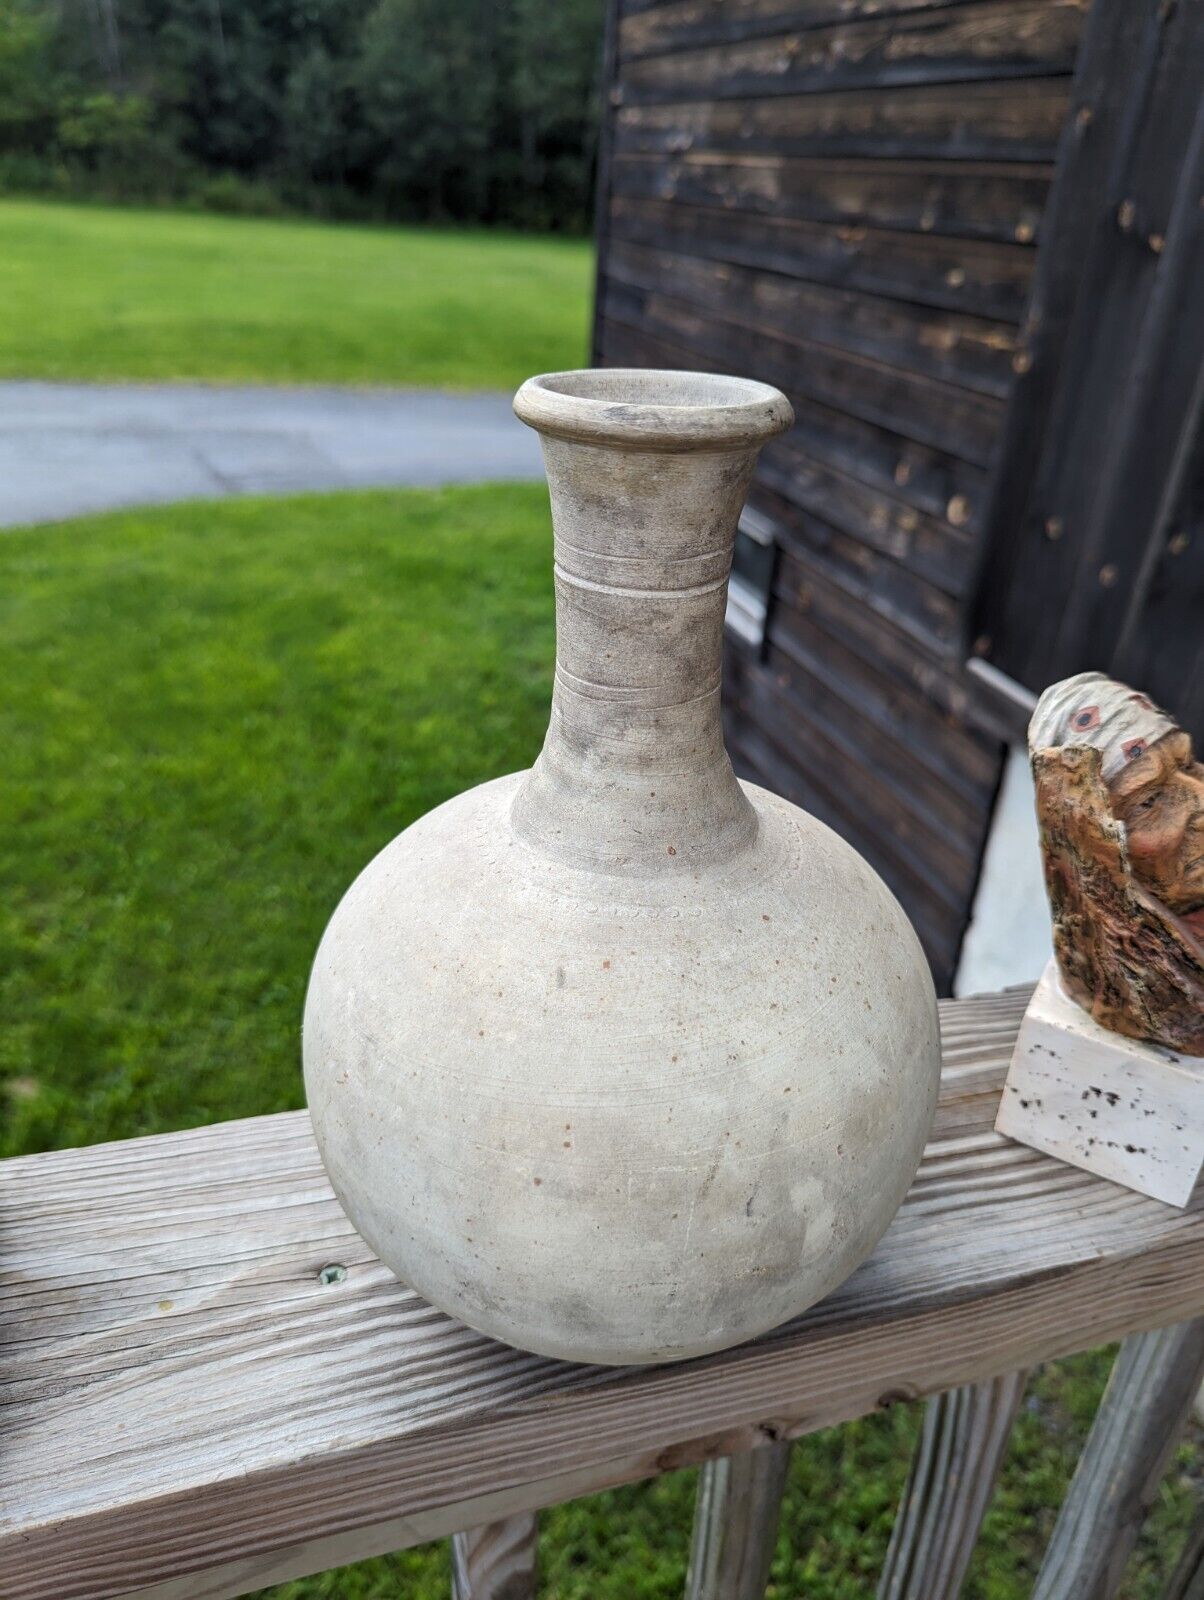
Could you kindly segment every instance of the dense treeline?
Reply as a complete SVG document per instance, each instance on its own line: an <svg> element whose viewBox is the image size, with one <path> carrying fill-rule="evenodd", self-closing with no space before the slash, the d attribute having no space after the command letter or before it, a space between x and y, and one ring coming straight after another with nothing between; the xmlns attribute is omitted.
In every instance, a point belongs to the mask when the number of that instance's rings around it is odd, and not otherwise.
<svg viewBox="0 0 1204 1600"><path fill-rule="evenodd" d="M140 200L185 200L228 209L269 210L281 205L321 212L575 228L586 225L598 97L602 0L0 0L0 188L54 190Z"/></svg>

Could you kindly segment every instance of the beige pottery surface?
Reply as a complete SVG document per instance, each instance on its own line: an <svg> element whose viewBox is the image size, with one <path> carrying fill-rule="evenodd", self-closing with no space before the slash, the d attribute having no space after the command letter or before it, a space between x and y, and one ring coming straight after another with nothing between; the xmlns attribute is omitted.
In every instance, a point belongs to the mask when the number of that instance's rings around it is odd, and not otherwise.
<svg viewBox="0 0 1204 1600"><path fill-rule="evenodd" d="M486 1333L536 1352L607 1364L666 1361L720 1349L783 1323L840 1284L881 1238L912 1180L932 1121L939 1077L938 1022L930 971L905 913L869 866L833 832L788 802L735 778L723 745L718 705L724 604L735 527L759 446L791 423L789 403L768 386L713 375L612 370L548 375L523 385L515 410L541 433L552 498L557 592L557 667L549 735L534 767L462 794L417 821L367 865L334 914L317 954L304 1015L304 1064L311 1114L329 1176L352 1221L385 1262L437 1306Z"/></svg>

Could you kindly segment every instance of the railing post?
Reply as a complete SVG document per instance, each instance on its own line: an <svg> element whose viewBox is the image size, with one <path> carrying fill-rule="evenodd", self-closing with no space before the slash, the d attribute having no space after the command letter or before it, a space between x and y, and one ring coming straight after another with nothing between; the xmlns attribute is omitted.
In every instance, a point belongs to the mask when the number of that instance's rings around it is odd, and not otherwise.
<svg viewBox="0 0 1204 1600"><path fill-rule="evenodd" d="M1055 1528L1031 1600L1111 1600L1119 1588L1131 1550L1188 1415L1204 1371L1204 1317L1130 1338L1123 1343Z"/></svg>
<svg viewBox="0 0 1204 1600"><path fill-rule="evenodd" d="M791 1448L790 1442L779 1442L707 1462L700 1471L690 1560L686 1585L686 1600L763 1600L775 1544Z"/></svg>
<svg viewBox="0 0 1204 1600"><path fill-rule="evenodd" d="M455 1534L452 1541L452 1600L533 1600L536 1588L537 1536L537 1517L533 1514L522 1514Z"/></svg>
<svg viewBox="0 0 1204 1600"><path fill-rule="evenodd" d="M1204 1600L1204 1508L1200 1509L1188 1534L1185 1546L1164 1596L1164 1600Z"/></svg>
<svg viewBox="0 0 1204 1600"><path fill-rule="evenodd" d="M926 1407L923 1428L896 1520L877 1594L879 1600L957 1600L1024 1392L1027 1372L1019 1371L989 1382L960 1387L934 1397Z"/></svg>

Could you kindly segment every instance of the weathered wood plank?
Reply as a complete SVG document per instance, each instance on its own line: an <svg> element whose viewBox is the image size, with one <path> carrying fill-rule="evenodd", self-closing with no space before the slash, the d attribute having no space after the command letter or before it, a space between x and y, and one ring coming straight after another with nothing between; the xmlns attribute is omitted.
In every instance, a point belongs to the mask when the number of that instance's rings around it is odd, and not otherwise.
<svg viewBox="0 0 1204 1600"><path fill-rule="evenodd" d="M780 1442L705 1463L699 1477L690 1561L686 1584L686 1600L763 1600L776 1539L791 1449L790 1443Z"/></svg>
<svg viewBox="0 0 1204 1600"><path fill-rule="evenodd" d="M903 808L903 838L914 815L923 826L937 833L957 875L976 872L981 841L976 813L981 808L977 796L970 806L964 796L942 783L929 750L924 747L924 734L930 734L932 751L939 752L943 744L932 725L937 715L930 706L925 717L913 711L911 718L890 723L876 707L867 704L853 686L841 683L826 661L801 642L807 630L791 617L792 626L776 626L766 652L765 665L780 690L793 695L805 711L812 706L820 734L826 726L837 730L859 750L867 771L888 770L894 790L909 798ZM894 693L889 703L897 704L901 697ZM863 662L861 676L867 676Z"/></svg>
<svg viewBox="0 0 1204 1600"><path fill-rule="evenodd" d="M987 241L1032 243L1038 236L1053 168L1041 163L1006 166L991 163L825 160L772 155L732 157L700 151L676 156L615 155L609 175L615 197L650 199L842 226L859 226Z"/></svg>
<svg viewBox="0 0 1204 1600"><path fill-rule="evenodd" d="M775 606L771 646L806 674L810 692L824 695L860 720L880 740L897 741L924 776L919 780L931 801L934 816L973 855L981 847L981 810L992 798L997 780L995 757L980 736L951 718L936 698L920 695L911 681L888 670L888 663L859 651L858 636L834 630L829 608L809 590L807 608L797 605L792 594Z"/></svg>
<svg viewBox="0 0 1204 1600"><path fill-rule="evenodd" d="M810 561L794 574L790 590L783 586L776 598L774 635L784 632L809 644L812 654L832 659L857 701L879 703L885 716L897 707L893 688L925 697L949 733L943 744L929 730L921 737L926 749L937 746L947 752L948 763L938 768L948 785L970 802L989 805L999 778L994 742L965 723L968 695L959 659L928 660L914 648L912 635L866 607L864 595L851 593Z"/></svg>
<svg viewBox="0 0 1204 1600"><path fill-rule="evenodd" d="M774 786L839 830L889 882L898 897L907 896L917 927L927 922L926 934L933 937L948 921L975 870L949 851L949 878L939 874L940 842L900 805L896 814L891 807L901 791L890 780L890 760L844 735L837 751L832 726L819 717L811 718L797 686L803 675L782 673L780 656L773 664L752 662L738 685L743 722L762 730L761 759L772 749L781 763L802 775L805 791L798 787L799 781L780 774ZM882 791L867 808L847 806L850 783L857 782L857 798L876 786Z"/></svg>
<svg viewBox="0 0 1204 1600"><path fill-rule="evenodd" d="M913 86L762 99L678 102L666 105L621 106L614 123L615 148L624 155L697 151L743 155L807 156L1037 162L1053 161L1067 105L1069 80L1065 77Z"/></svg>
<svg viewBox="0 0 1204 1600"><path fill-rule="evenodd" d="M878 863L888 856L911 882L911 892L955 911L977 873L977 859L940 830L899 775L891 746L881 752L862 727L829 716L825 705L809 701L806 675L780 656L754 668L741 687L741 709L746 716L765 727L774 741L836 805L855 784L858 797L858 821Z"/></svg>
<svg viewBox="0 0 1204 1600"><path fill-rule="evenodd" d="M793 94L940 82L1031 77L1071 71L1083 18L1077 0L975 0L967 4L849 21L640 57L624 61L621 72L623 98L627 103Z"/></svg>
<svg viewBox="0 0 1204 1600"><path fill-rule="evenodd" d="M916 510L949 523L956 516L958 528L972 529L978 525L977 508L984 494L986 475L983 469L952 454L914 440L800 393L796 386L784 384L797 419L788 440L813 461L827 462L831 469L868 488L885 491ZM602 326L602 353L609 364L630 365L681 363L707 368L707 352L693 350L616 321ZM718 371L721 364L717 357L712 366Z"/></svg>
<svg viewBox="0 0 1204 1600"><path fill-rule="evenodd" d="M929 1401L921 1437L894 1528L878 1592L878 1600L958 1600L1024 1392L1026 1373L1016 1372L984 1384L960 1387Z"/></svg>
<svg viewBox="0 0 1204 1600"><path fill-rule="evenodd" d="M603 314L607 327L624 324L634 336L675 344L688 354L691 366L708 365L757 375L790 393L797 392L835 409L983 467L990 461L1001 417L1001 402L933 379L792 336L788 328L773 336L759 329L702 312L670 295L631 290L606 282L603 294Z"/></svg>
<svg viewBox="0 0 1204 1600"><path fill-rule="evenodd" d="M1127 1562L1204 1375L1204 1317L1125 1340L1055 1527L1031 1600L1109 1600L1118 1592Z"/></svg>
<svg viewBox="0 0 1204 1600"><path fill-rule="evenodd" d="M483 1525L456 1534L452 1541L452 1600L533 1600L536 1592L538 1528L535 1514L525 1513L508 1519Z"/></svg>
<svg viewBox="0 0 1204 1600"><path fill-rule="evenodd" d="M1204 1600L1204 1506L1202 1506L1195 1519L1176 1567L1162 1600Z"/></svg>
<svg viewBox="0 0 1204 1600"><path fill-rule="evenodd" d="M890 558L949 597L957 598L966 593L972 547L968 529L952 527L942 520L922 512L888 492L867 486L864 482L797 447L792 440L784 442L768 459L764 482L779 489L797 505Z"/></svg>
<svg viewBox="0 0 1204 1600"><path fill-rule="evenodd" d="M867 859L900 901L908 904L910 918L932 969L938 992L947 992L952 981L960 930L957 920L950 918L944 906L934 905L927 885L906 861L902 861L862 825L856 805L849 805L847 794L835 795L807 765L795 759L794 752L775 742L776 727L742 715L729 727L728 741L734 763L744 775L803 806L809 813L837 831ZM744 680L753 680L762 669L755 662L743 661L731 675L741 694L745 693Z"/></svg>
<svg viewBox="0 0 1204 1600"><path fill-rule="evenodd" d="M986 476L984 470L955 456L798 394L791 396L797 420L789 441L806 454L870 488L881 489L921 512L964 530L978 528L978 508L984 495Z"/></svg>
<svg viewBox="0 0 1204 1600"><path fill-rule="evenodd" d="M508 1517L566 1497L754 1446L769 1424L784 1439L872 1410L885 1397L931 1393L1197 1313L1204 1304L1204 1195L1179 1213L1002 1140L990 1130L1024 995L944 1007L945 1079L935 1134L912 1192L883 1244L849 1282L805 1316L766 1339L699 1363L620 1372L563 1365L503 1348L437 1313L377 1263L346 1221L325 1180L305 1114L288 1114L121 1144L13 1160L0 1166L5 1248L0 1293L6 1369L0 1529L6 1600L88 1600L140 1591L149 1600L215 1600L309 1571Z"/></svg>
<svg viewBox="0 0 1204 1600"><path fill-rule="evenodd" d="M973 628L996 666L1034 689L1091 659L1107 667L1109 648L1124 626L1120 613L1145 582L1150 541L1163 509L1160 497L1183 457L1180 438L1200 397L1194 386L1200 365L1201 318L1190 315L1204 237L1198 205L1204 124L1200 117L1200 75L1204 67L1204 24L1199 7L1168 7L1151 0L1100 0L1091 15L1050 213L1049 249L1043 252L1024 338L1028 365L1014 393L1002 437L999 475L988 518L989 552Z"/></svg>
<svg viewBox="0 0 1204 1600"><path fill-rule="evenodd" d="M777 582L783 592L793 588L798 604L804 604L811 575L823 575L846 594L939 661L952 662L959 624L958 605L930 585L917 580L888 559L816 517L802 517L784 492L790 484L775 483L767 473L755 487L758 504L764 504L782 527L806 526L794 548L787 548L787 557L779 566Z"/></svg>
<svg viewBox="0 0 1204 1600"><path fill-rule="evenodd" d="M615 195L610 210L613 237L687 254L888 296L915 303L947 308L1018 323L1023 313L1034 257L1031 247L865 228L861 225L837 226L687 205L679 201L633 200Z"/></svg>
<svg viewBox="0 0 1204 1600"><path fill-rule="evenodd" d="M1204 423L1204 308L1198 298L1204 275L1204 106L1204 14L1196 14L1193 38L1176 40L1178 46L1194 45L1188 70L1180 72L1178 87L1188 80L1194 93L1195 115L1188 158L1184 161L1158 262L1133 364L1126 378L1109 455L1063 622L1062 660L1076 652L1076 659L1107 660L1118 635L1141 627L1146 596ZM1155 238L1159 238L1160 196L1150 197L1147 184L1132 184ZM1163 143L1146 160L1172 165L1174 156ZM1187 622L1186 639L1198 638L1202 629ZM1159 114L1170 98L1162 95Z"/></svg>
<svg viewBox="0 0 1204 1600"><path fill-rule="evenodd" d="M851 533L814 511L798 505L798 480L796 472L782 470L772 461L765 464L757 490L760 496L776 491L779 507L778 522L797 533L792 550L805 570L817 562L865 602L942 653L949 651L957 637L960 610L954 597L901 564L887 551L879 550L878 541L858 531ZM797 578L794 570L780 574L782 586Z"/></svg>
<svg viewBox="0 0 1204 1600"><path fill-rule="evenodd" d="M912 10L962 2L958 0L734 0L669 0L649 6L637 2L626 10L620 40L622 58L670 52L705 45L854 21L862 17L901 16Z"/></svg>
<svg viewBox="0 0 1204 1600"><path fill-rule="evenodd" d="M889 298L805 282L775 272L707 261L694 256L615 240L609 248L605 276L609 281L648 293L666 292L701 309L775 334L782 328L807 339L1005 400L1010 390L1016 333L1011 323L900 303Z"/></svg>
<svg viewBox="0 0 1204 1600"><path fill-rule="evenodd" d="M625 64L640 57L674 54L710 45L719 45L890 19L897 28L909 25L911 12L936 13L966 4L971 0L734 0L668 0L650 5L634 0L624 8L624 18L619 40L620 58Z"/></svg>
<svg viewBox="0 0 1204 1600"><path fill-rule="evenodd" d="M1123 682L1140 683L1158 704L1173 706L1177 720L1193 734L1197 750L1204 749L1204 629L1198 625L1204 614L1204 415L1196 423L1197 434L1180 493L1150 553L1150 566L1137 604L1131 605L1110 667Z"/></svg>

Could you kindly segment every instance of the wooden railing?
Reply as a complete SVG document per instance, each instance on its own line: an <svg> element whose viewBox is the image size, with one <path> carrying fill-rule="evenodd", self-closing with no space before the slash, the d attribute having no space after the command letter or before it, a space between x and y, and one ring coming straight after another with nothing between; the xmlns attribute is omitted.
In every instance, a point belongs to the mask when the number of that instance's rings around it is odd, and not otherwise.
<svg viewBox="0 0 1204 1600"><path fill-rule="evenodd" d="M1025 996L1012 994L943 1005L944 1079L934 1134L912 1191L882 1245L848 1283L805 1316L755 1343L695 1363L620 1371L566 1365L499 1346L436 1312L383 1269L353 1232L327 1186L304 1112L272 1116L135 1141L11 1160L0 1167L4 1397L0 1460L0 1590L7 1600L210 1600L452 1534L454 1585L460 1600L522 1600L534 1591L538 1508L702 1461L689 1600L750 1600L764 1589L791 1439L903 1399L933 1395L878 1592L883 1600L943 1600L958 1593L1022 1389L1032 1363L1127 1337L1037 1583L1038 1600L1087 1600L1110 1595L1204 1369L1203 1319L1204 1267L1204 1195L1181 1213L996 1137L992 1120ZM1172 1586L1177 1600L1202 1592L1204 1527L1196 1532Z"/></svg>

